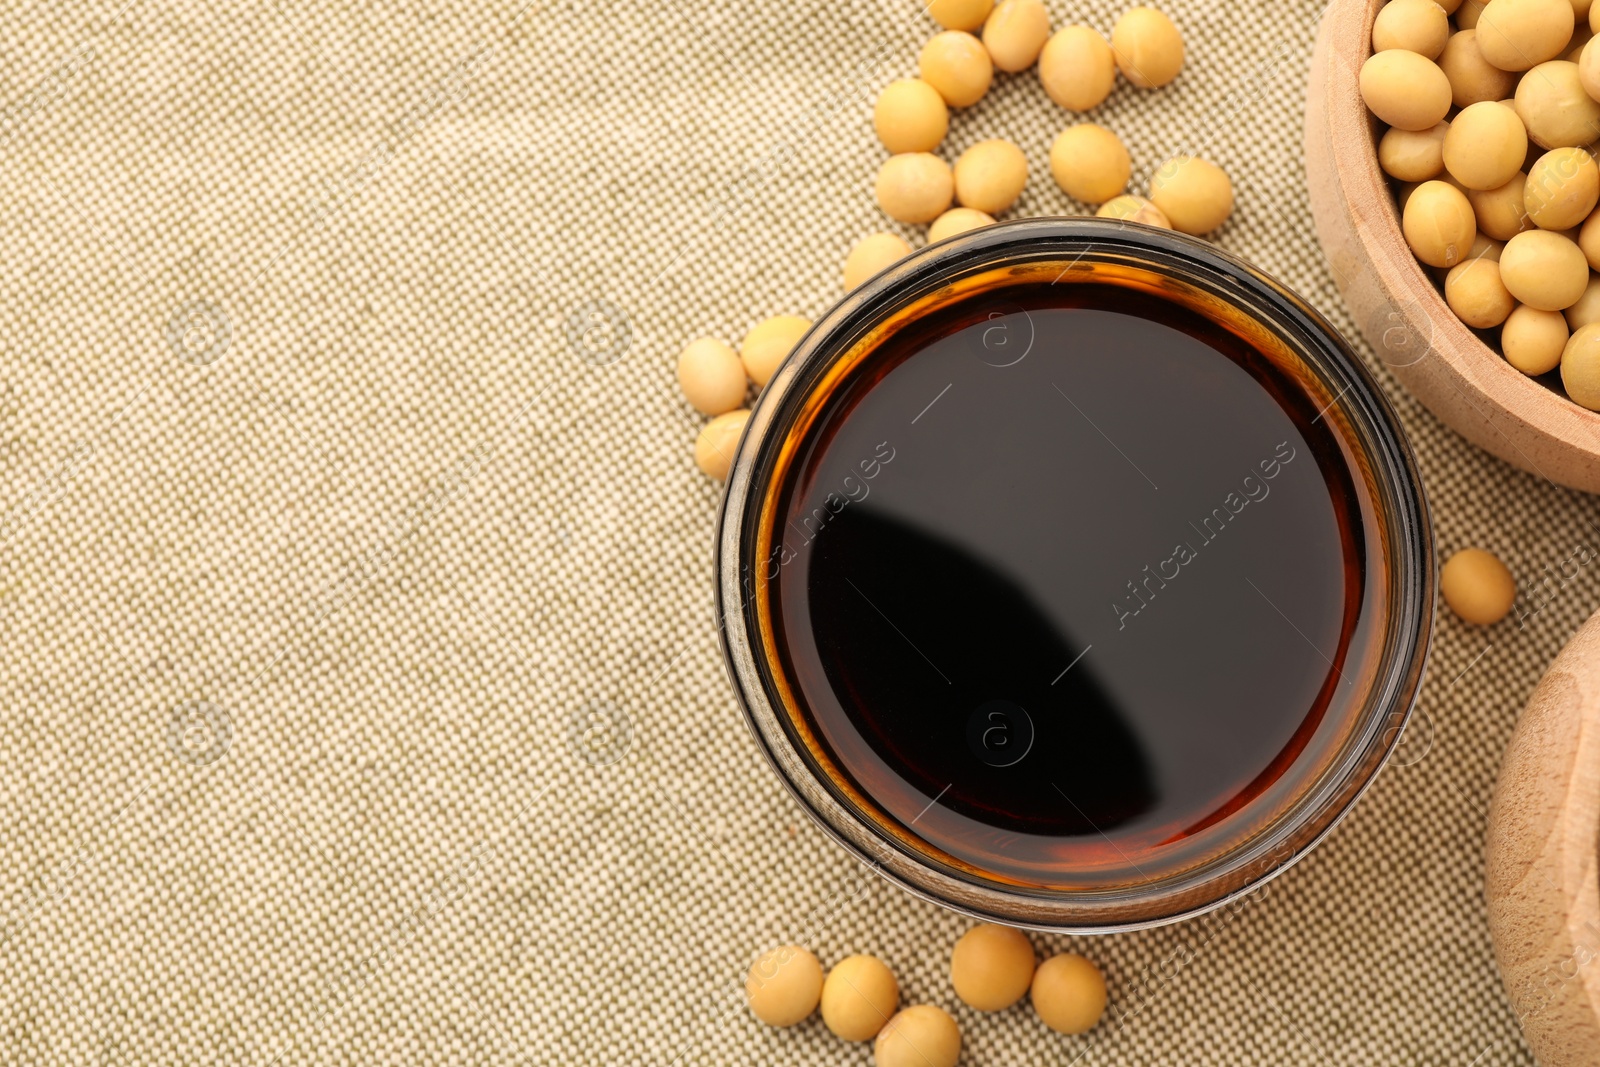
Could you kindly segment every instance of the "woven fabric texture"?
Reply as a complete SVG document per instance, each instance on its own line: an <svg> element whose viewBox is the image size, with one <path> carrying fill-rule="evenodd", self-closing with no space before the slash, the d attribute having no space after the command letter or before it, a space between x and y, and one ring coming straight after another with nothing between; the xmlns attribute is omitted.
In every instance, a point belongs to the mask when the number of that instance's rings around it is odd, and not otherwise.
<svg viewBox="0 0 1600 1067"><path fill-rule="evenodd" d="M719 662L710 561L719 491L691 461L699 425L673 380L676 350L694 335L737 339L757 320L783 311L815 317L841 295L840 266L854 240L879 228L870 101L937 29L912 0L371 5L133 0L60 5L19 0L4 19L0 238L9 290L0 304L0 695L0 807L0 1062L27 1064L517 1063L867 1064L870 1048L836 1041L816 1018L789 1032L761 1027L741 1004L742 970L766 946L805 940L825 962L870 951L897 970L906 1001L945 1005L964 1027L966 1064L1529 1064L1492 961L1482 893L1484 811L1505 741L1544 667L1600 599L1592 569L1556 586L1532 617L1476 631L1443 612L1418 719L1397 760L1328 842L1227 921L1095 939L1035 937L1041 953L1072 946L1106 968L1112 1009L1088 1037L1054 1036L1024 1006L991 1017L961 1007L946 978L949 947L969 922L874 879L811 826L758 756ZM1190 58L1174 86L1150 93L1123 84L1093 118L1123 135L1139 176L1179 149L1200 150L1234 176L1239 206L1216 242L1251 259L1353 330L1314 237L1304 190L1299 128L1318 5L1169 0ZM1418 452L1443 554L1473 543L1495 550L1528 588L1592 538L1593 502L1479 453L1437 422L1377 367ZM1033 174L1015 215L1079 213L1048 177L1047 146L1070 121L1029 73L1007 77L953 121L945 156L992 135L1023 145ZM1110 29L1122 3L1049 1L1053 21Z"/></svg>

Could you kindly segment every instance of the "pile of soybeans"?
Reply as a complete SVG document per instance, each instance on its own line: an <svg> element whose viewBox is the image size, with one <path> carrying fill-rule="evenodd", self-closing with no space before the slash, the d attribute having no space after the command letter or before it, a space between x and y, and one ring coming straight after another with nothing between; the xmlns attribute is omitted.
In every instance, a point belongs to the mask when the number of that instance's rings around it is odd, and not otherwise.
<svg viewBox="0 0 1600 1067"><path fill-rule="evenodd" d="M760 955L748 970L745 980L746 1001L757 1018L773 1027L789 1027L805 1022L820 1006L823 1024L838 1037L851 1042L873 1041L873 1067L954 1067L960 1057L962 1035L956 1019L941 1006L924 1003L900 1009L900 991L894 973L880 958L860 954L848 956L826 973L817 957L803 945L782 945ZM1100 1022L1107 1003L1107 985L1098 967L1080 954L1062 952L1038 964L1031 941L1019 930L985 923L970 929L954 944L948 972L956 996L971 1009L987 1013L1006 1012L1028 996L1037 1018L1057 1034L1084 1034Z"/></svg>
<svg viewBox="0 0 1600 1067"><path fill-rule="evenodd" d="M926 225L929 245L993 222L1011 210L1029 180L1026 157L1020 145L1001 137L980 140L949 163L937 153L950 128L952 110L972 108L990 91L999 75L1019 75L1035 67L1048 99L1067 111L1082 113L1100 106L1114 91L1119 76L1139 89L1155 89L1173 82L1183 67L1186 49L1178 29L1165 14L1150 7L1133 7L1118 19L1108 38L1088 25L1069 25L1053 32L1042 0L931 0L926 12L942 27L919 51L917 77L894 81L881 91L874 108L872 124L889 155L878 171L874 191L878 205L889 218L906 225ZM1073 122L1048 147L1051 176L1072 199L1097 207L1096 215L1204 235L1224 225L1234 205L1233 187L1227 175L1213 163L1194 155L1178 155L1152 170L1146 196L1127 193L1134 162L1117 133L1092 122ZM711 419L698 433L695 461L710 478L725 479L750 413L745 401L750 386L763 387L812 325L800 316L782 315L756 324L736 349L719 337L692 340L679 357L677 378L689 403ZM912 245L897 233L881 232L866 236L852 248L843 265L843 286L848 292L913 252Z"/></svg>
<svg viewBox="0 0 1600 1067"><path fill-rule="evenodd" d="M1379 166L1395 181L1405 240L1418 260L1437 271L1448 305L1460 320L1498 348L1513 367L1532 378L1558 371L1567 397L1587 409L1600 410L1600 173L1594 156L1600 135L1600 5L1584 0L1390 0L1376 16L1372 32L1373 53L1360 72L1361 94L1370 111L1389 127L1378 144Z"/></svg>

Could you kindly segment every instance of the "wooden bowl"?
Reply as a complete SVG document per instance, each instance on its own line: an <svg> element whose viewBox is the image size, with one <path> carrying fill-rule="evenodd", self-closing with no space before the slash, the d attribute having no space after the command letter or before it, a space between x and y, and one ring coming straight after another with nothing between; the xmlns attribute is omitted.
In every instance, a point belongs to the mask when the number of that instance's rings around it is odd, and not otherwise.
<svg viewBox="0 0 1600 1067"><path fill-rule="evenodd" d="M1322 20L1312 63L1305 122L1305 148L1310 200L1317 231L1338 285L1368 341L1409 391L1440 419L1471 442L1515 466L1562 485L1600 493L1600 413L1590 412L1515 369L1457 319L1402 237L1397 205L1376 159L1375 124L1359 95L1358 76L1370 53L1370 31L1382 0L1334 0Z"/></svg>
<svg viewBox="0 0 1600 1067"><path fill-rule="evenodd" d="M1579 630L1548 670L1524 710L1505 756L1488 820L1486 894L1491 933L1502 979L1526 1040L1543 1067L1593 1067L1600 1064L1600 836L1600 617L1598 613Z"/></svg>

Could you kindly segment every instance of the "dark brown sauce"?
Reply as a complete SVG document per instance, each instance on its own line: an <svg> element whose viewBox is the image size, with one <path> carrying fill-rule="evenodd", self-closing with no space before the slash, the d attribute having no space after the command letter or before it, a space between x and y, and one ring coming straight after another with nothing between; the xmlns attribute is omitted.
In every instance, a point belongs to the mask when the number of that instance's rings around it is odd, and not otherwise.
<svg viewBox="0 0 1600 1067"><path fill-rule="evenodd" d="M775 638L798 708L839 774L902 830L963 865L1026 882L1068 882L1099 870L1110 883L1168 865L1174 844L1233 819L1300 766L1326 715L1351 689L1345 668L1370 568L1346 455L1313 398L1275 362L1215 322L1152 293L1119 285L1027 285L969 297L922 317L887 341L832 396L783 484L772 538L784 561L771 588Z"/></svg>

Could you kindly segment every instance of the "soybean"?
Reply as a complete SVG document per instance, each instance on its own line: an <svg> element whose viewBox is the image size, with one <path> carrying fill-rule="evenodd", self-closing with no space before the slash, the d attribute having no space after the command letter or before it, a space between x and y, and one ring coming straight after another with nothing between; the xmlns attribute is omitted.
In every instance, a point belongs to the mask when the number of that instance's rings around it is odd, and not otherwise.
<svg viewBox="0 0 1600 1067"><path fill-rule="evenodd" d="M1441 122L1426 130L1412 131L1390 128L1382 137L1378 146L1378 157L1381 168L1390 176L1405 182L1422 182L1439 176L1444 171L1443 146L1451 123Z"/></svg>
<svg viewBox="0 0 1600 1067"><path fill-rule="evenodd" d="M1017 1002L1027 993L1034 974L1035 958L1032 945L1024 934L1012 928L985 923L971 929L957 941L951 957L950 976L957 995L969 1006L981 1011L992 1012L1004 1010Z"/></svg>
<svg viewBox="0 0 1600 1067"><path fill-rule="evenodd" d="M1445 292L1447 303L1463 323L1475 329L1487 329L1502 324L1511 313L1516 303L1502 281L1499 262L1486 259L1466 259L1450 270L1445 283Z"/></svg>
<svg viewBox="0 0 1600 1067"><path fill-rule="evenodd" d="M1581 327L1573 334L1565 347L1560 365L1562 383L1569 397L1576 403L1590 410L1600 410L1600 322Z"/></svg>
<svg viewBox="0 0 1600 1067"><path fill-rule="evenodd" d="M965 207L957 207L945 212L930 225L928 233L928 242L932 244L953 236L975 229L994 224L996 220L985 212Z"/></svg>
<svg viewBox="0 0 1600 1067"><path fill-rule="evenodd" d="M1584 148L1569 147L1554 149L1544 154L1533 166L1527 176L1524 195L1526 209L1531 220L1542 229L1562 231L1578 226L1586 220L1600 200L1600 168Z"/></svg>
<svg viewBox="0 0 1600 1067"><path fill-rule="evenodd" d="M1504 241L1534 225L1528 217L1524 202L1525 176L1519 172L1501 187L1490 190L1468 190L1466 194L1473 210L1481 241Z"/></svg>
<svg viewBox="0 0 1600 1067"><path fill-rule="evenodd" d="M846 260L843 272L844 287L848 292L911 253L911 245L897 235L881 231L864 238L853 247Z"/></svg>
<svg viewBox="0 0 1600 1067"><path fill-rule="evenodd" d="M1516 76L1493 66L1482 55L1475 30L1465 29L1451 35L1437 61L1451 88L1453 103L1460 108L1477 102L1502 100L1510 96L1518 85Z"/></svg>
<svg viewBox="0 0 1600 1067"><path fill-rule="evenodd" d="M740 357L749 378L759 386L765 385L811 326L810 320L794 315L780 315L765 320L753 327L741 342Z"/></svg>
<svg viewBox="0 0 1600 1067"><path fill-rule="evenodd" d="M961 1035L955 1020L943 1009L930 1005L918 1005L904 1009L892 1017L878 1035L874 1045L874 1062L877 1067L954 1067L960 1057Z"/></svg>
<svg viewBox="0 0 1600 1067"><path fill-rule="evenodd" d="M905 153L892 156L881 165L875 184L876 197L880 207L892 218L905 223L929 223L950 207L954 194L954 179L949 165L937 157L927 153Z"/></svg>
<svg viewBox="0 0 1600 1067"><path fill-rule="evenodd" d="M684 395L695 409L706 415L720 415L740 407L748 389L749 382L739 356L732 347L717 339L706 337L691 342L681 353L677 365L677 377Z"/></svg>
<svg viewBox="0 0 1600 1067"><path fill-rule="evenodd" d="M1027 176L1027 161L1020 148L1013 143L1003 139L990 139L973 144L957 160L953 173L955 198L960 204L995 216L1010 208L1025 187Z"/></svg>
<svg viewBox="0 0 1600 1067"><path fill-rule="evenodd" d="M1479 44L1486 60L1505 71L1524 71L1540 63L1560 56L1566 49L1575 25L1575 15L1569 0L1492 0L1484 8L1476 25Z"/></svg>
<svg viewBox="0 0 1600 1067"><path fill-rule="evenodd" d="M1427 58L1412 52L1395 50L1376 53L1364 63L1359 76L1360 92L1369 109L1381 120L1393 127L1414 131L1430 129L1444 119L1450 108L1452 99L1451 83L1442 69Z"/></svg>
<svg viewBox="0 0 1600 1067"><path fill-rule="evenodd" d="M753 964L746 978L746 992L751 1009L760 1020L772 1026L783 1027L791 1026L803 1020L815 1010L820 999L823 983L821 964L813 954L801 946L787 945L763 953Z"/></svg>
<svg viewBox="0 0 1600 1067"><path fill-rule="evenodd" d="M942 26L949 30L972 31L983 25L993 6L993 0L929 0L926 9L931 17Z"/></svg>
<svg viewBox="0 0 1600 1067"><path fill-rule="evenodd" d="M1559 366L1563 350L1569 338L1569 326L1562 313L1537 309L1524 305L1518 305L1503 324L1501 332L1501 344L1506 361L1523 374L1533 376L1545 374Z"/></svg>
<svg viewBox="0 0 1600 1067"><path fill-rule="evenodd" d="M948 130L949 120L948 108L942 96L931 84L920 79L903 79L891 83L880 93L874 108L874 128L880 140L891 153L930 152L942 142Z"/></svg>
<svg viewBox="0 0 1600 1067"><path fill-rule="evenodd" d="M1583 293L1576 302L1561 312L1570 332L1575 331L1589 324L1600 322L1600 277L1592 274Z"/></svg>
<svg viewBox="0 0 1600 1067"><path fill-rule="evenodd" d="M1043 1022L1055 1032L1075 1035L1087 1032L1101 1019L1107 1002L1107 992L1104 977L1096 966L1084 957L1074 954L1062 954L1045 961L1037 970L1033 978L1031 989L1033 1007Z"/></svg>
<svg viewBox="0 0 1600 1067"><path fill-rule="evenodd" d="M1231 214L1234 198L1231 182L1225 172L1209 161L1197 156L1180 156L1168 161L1155 174L1151 181L1150 199L1168 217L1174 229L1194 235L1201 235L1219 228Z"/></svg>
<svg viewBox="0 0 1600 1067"><path fill-rule="evenodd" d="M844 1040L858 1042L871 1040L879 1034L896 1010L899 998L898 984L892 972L881 960L869 955L853 955L842 960L828 972L821 991L820 1004L823 1021L830 1031Z"/></svg>
<svg viewBox="0 0 1600 1067"><path fill-rule="evenodd" d="M1509 569L1493 554L1483 549L1469 548L1457 552L1441 567L1440 588L1444 600L1454 613L1468 623L1485 626L1498 622L1508 614L1515 600L1516 586Z"/></svg>
<svg viewBox="0 0 1600 1067"><path fill-rule="evenodd" d="M1123 195L1114 198L1103 204L1096 213L1096 217L1126 220L1168 229L1172 228L1171 222L1154 203L1143 197L1132 195Z"/></svg>
<svg viewBox="0 0 1600 1067"><path fill-rule="evenodd" d="M1120 17L1113 28L1111 44L1117 66L1130 83L1141 88L1153 88L1167 85L1175 79L1183 66L1185 55L1184 43L1178 29L1169 17L1154 8L1141 6L1132 8Z"/></svg>
<svg viewBox="0 0 1600 1067"><path fill-rule="evenodd" d="M1087 123L1065 129L1053 142L1049 156L1052 175L1063 190L1071 197L1090 204L1102 204L1124 192L1131 174L1131 158L1126 148L1115 133L1099 125Z"/></svg>
<svg viewBox="0 0 1600 1067"><path fill-rule="evenodd" d="M1527 130L1529 138L1544 149L1586 146L1600 137L1600 105L1583 90L1577 64L1563 60L1553 60L1534 67L1524 75L1515 90L1514 105Z"/></svg>
<svg viewBox="0 0 1600 1067"><path fill-rule="evenodd" d="M1580 85L1591 98L1600 99L1600 46L1596 46L1594 42L1600 38L1592 37L1583 47L1577 60Z"/></svg>
<svg viewBox="0 0 1600 1067"><path fill-rule="evenodd" d="M959 31L946 31L936 35L925 44L919 53L918 64L920 77L936 89L948 105L955 107L969 107L982 98L989 89L993 76L993 65L988 53L980 41L970 33Z"/></svg>
<svg viewBox="0 0 1600 1067"><path fill-rule="evenodd" d="M1391 0L1380 9L1373 26L1372 41L1374 52L1398 49L1417 53L1431 60L1437 59L1443 50L1451 32L1447 14L1434 0Z"/></svg>
<svg viewBox="0 0 1600 1067"><path fill-rule="evenodd" d="M990 56L995 68L1008 73L1022 72L1036 62L1050 35L1048 13L1041 0L1002 0L990 15L984 26L981 39Z"/></svg>
<svg viewBox="0 0 1600 1067"><path fill-rule="evenodd" d="M1589 279L1589 269L1582 252L1574 241L1562 234L1535 228L1516 235L1507 242L1500 259L1501 277L1508 290L1518 301L1542 310L1560 311L1572 306L1583 295Z"/></svg>
<svg viewBox="0 0 1600 1067"><path fill-rule="evenodd" d="M1463 259L1477 236L1475 218L1472 207L1465 194L1454 186L1439 180L1431 180L1416 188L1404 205L1402 216L1402 229L1408 245L1420 261L1433 267L1453 267Z"/></svg>
<svg viewBox="0 0 1600 1067"><path fill-rule="evenodd" d="M716 416L701 429L695 444L695 461L703 473L716 480L726 480L737 449L737 445L751 414L748 409L739 409ZM769 996L778 997L776 992Z"/></svg>
<svg viewBox="0 0 1600 1067"><path fill-rule="evenodd" d="M1486 190L1499 187L1520 171L1527 153L1528 141L1524 125L1514 110L1498 102L1480 102L1466 106L1451 122L1442 147L1443 162L1450 175L1468 189Z"/></svg>
<svg viewBox="0 0 1600 1067"><path fill-rule="evenodd" d="M1116 67L1112 48L1100 34L1088 26L1076 25L1063 28L1049 39L1039 56L1039 75L1047 94L1055 103L1070 110L1088 111L1104 101L1114 86Z"/></svg>
<svg viewBox="0 0 1600 1067"><path fill-rule="evenodd" d="M1578 237L1578 242L1591 268L1600 271L1600 211L1591 215L1581 226Z"/></svg>

